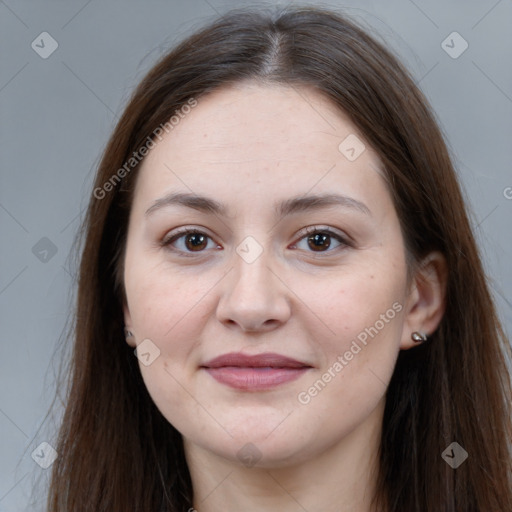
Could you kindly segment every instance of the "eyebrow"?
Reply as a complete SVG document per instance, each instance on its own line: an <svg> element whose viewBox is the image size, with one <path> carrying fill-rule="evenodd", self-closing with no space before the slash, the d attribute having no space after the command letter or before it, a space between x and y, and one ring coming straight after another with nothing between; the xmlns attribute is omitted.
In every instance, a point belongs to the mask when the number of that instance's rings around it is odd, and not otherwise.
<svg viewBox="0 0 512 512"><path fill-rule="evenodd" d="M357 211L366 215L371 216L371 210L363 203L353 198L344 195L332 194L326 194L299 196L288 199L274 205L274 211L279 218L298 213L311 211L335 206L339 206ZM229 217L227 207L223 204L211 198L204 196L191 193L171 193L156 200L145 212L146 216L162 208L176 205L194 209L201 212L213 214L226 217Z"/></svg>

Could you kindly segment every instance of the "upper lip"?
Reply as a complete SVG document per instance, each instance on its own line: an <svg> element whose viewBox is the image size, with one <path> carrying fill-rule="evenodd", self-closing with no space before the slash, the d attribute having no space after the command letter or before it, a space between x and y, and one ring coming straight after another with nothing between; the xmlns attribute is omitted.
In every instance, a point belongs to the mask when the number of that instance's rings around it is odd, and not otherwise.
<svg viewBox="0 0 512 512"><path fill-rule="evenodd" d="M227 353L214 358L201 365L203 367L209 368L232 367L264 367L287 368L297 368L312 367L306 363L302 362L286 356L275 353L265 353L254 355L248 355L241 353Z"/></svg>

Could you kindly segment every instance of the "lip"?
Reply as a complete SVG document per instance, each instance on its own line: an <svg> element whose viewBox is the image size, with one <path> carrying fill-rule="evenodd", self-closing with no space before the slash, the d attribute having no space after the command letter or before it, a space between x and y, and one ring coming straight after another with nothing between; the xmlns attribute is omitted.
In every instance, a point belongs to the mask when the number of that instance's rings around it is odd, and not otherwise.
<svg viewBox="0 0 512 512"><path fill-rule="evenodd" d="M275 353L266 353L255 355L248 355L241 353L229 353L217 357L203 364L201 368L208 372L214 379L221 383L236 389L247 391L259 391L271 389L297 379L313 366L306 363Z"/></svg>

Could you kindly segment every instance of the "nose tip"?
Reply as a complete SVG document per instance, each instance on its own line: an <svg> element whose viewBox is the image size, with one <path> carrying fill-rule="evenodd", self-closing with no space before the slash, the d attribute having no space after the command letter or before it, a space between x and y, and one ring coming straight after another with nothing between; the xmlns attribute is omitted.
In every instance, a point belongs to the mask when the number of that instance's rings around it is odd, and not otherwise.
<svg viewBox="0 0 512 512"><path fill-rule="evenodd" d="M266 332L274 329L288 319L290 315L290 308L286 295L287 289L274 274L263 257L249 264L240 258L236 271L225 281L217 309L217 319L230 327L238 326L244 333Z"/></svg>

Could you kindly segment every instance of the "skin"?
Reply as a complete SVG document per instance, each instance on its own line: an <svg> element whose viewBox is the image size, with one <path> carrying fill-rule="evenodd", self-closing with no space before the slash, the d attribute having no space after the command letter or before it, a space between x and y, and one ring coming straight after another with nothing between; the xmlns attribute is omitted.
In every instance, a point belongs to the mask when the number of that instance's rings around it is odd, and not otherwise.
<svg viewBox="0 0 512 512"><path fill-rule="evenodd" d="M151 365L138 364L148 391L162 414L183 436L186 455L194 487L194 508L200 512L225 511L227 502L236 510L370 512L385 395L399 351L417 346L411 339L412 331L434 332L443 314L446 268L442 255L432 252L423 270L407 280L405 250L399 220L383 177L379 158L348 118L315 90L246 82L219 89L198 100L198 105L151 150L140 169L131 212L123 278L126 290L125 323L135 336L126 340L133 348L147 338L161 351ZM276 352L308 363L312 368L296 380L262 392L239 391L218 382L198 367L209 359L228 352L251 354ZM370 215L342 205L277 218L273 208L274 203L296 196L334 192L348 196L367 205ZM228 216L214 215L175 204L144 214L156 200L172 192L191 192L212 198L226 205ZM365 345L336 373L332 368L338 357L346 353L357 336L382 318L395 302L401 307ZM348 246L331 237L328 248L308 241L307 227L329 228L351 241ZM185 235L167 247L160 244L180 227L196 228L208 236L198 251ZM337 147L349 134L355 134L367 147L355 161L349 161ZM248 235L254 238L263 252L249 264L235 250ZM331 368L331 380L306 403L297 399ZM251 442L256 455L250 462L240 456Z"/></svg>

